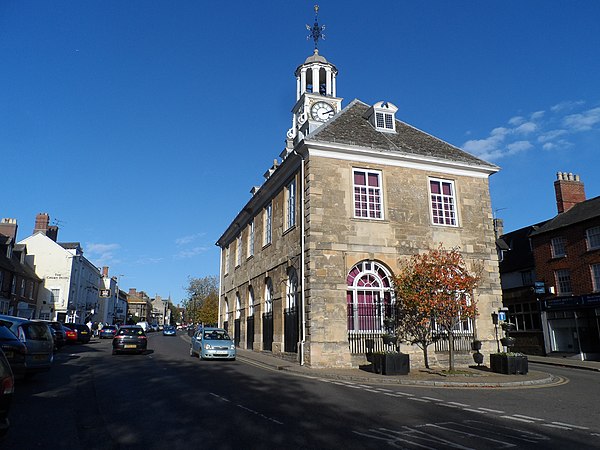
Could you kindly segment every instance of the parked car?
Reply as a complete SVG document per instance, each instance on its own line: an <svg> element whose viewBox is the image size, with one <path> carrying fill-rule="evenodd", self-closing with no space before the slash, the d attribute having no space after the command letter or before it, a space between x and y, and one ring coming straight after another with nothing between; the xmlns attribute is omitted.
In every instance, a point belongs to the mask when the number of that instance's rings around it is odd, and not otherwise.
<svg viewBox="0 0 600 450"><path fill-rule="evenodd" d="M99 331L99 338L102 339L112 339L116 335L118 328L117 326L111 325L106 325L101 329Z"/></svg>
<svg viewBox="0 0 600 450"><path fill-rule="evenodd" d="M0 437L4 436L8 431L9 427L9 421L8 416L14 391L14 377L9 363L2 350L0 350Z"/></svg>
<svg viewBox="0 0 600 450"><path fill-rule="evenodd" d="M3 352L11 367L13 374L25 374L25 361L27 353L27 348L25 344L19 340L13 332L7 327L3 325L0 325L0 348Z"/></svg>
<svg viewBox="0 0 600 450"><path fill-rule="evenodd" d="M39 320L46 323L47 323L53 336L54 342L54 350L58 350L66 344L66 331L61 323L57 321L51 321Z"/></svg>
<svg viewBox="0 0 600 450"><path fill-rule="evenodd" d="M170 326L168 325L163 327L163 336L176 336L176 330L174 326Z"/></svg>
<svg viewBox="0 0 600 450"><path fill-rule="evenodd" d="M132 352L143 353L147 348L147 337L145 332L142 327L135 325L124 325L119 328L112 342L113 354L114 355L120 352Z"/></svg>
<svg viewBox="0 0 600 450"><path fill-rule="evenodd" d="M77 337L75 342L85 344L90 342L91 336L91 331L86 324L68 323L64 325L77 332Z"/></svg>
<svg viewBox="0 0 600 450"><path fill-rule="evenodd" d="M27 353L25 359L25 376L30 376L37 372L46 371L50 369L54 358L54 353L53 349L54 345L52 335L48 326L45 322L4 315L0 315L0 323L10 329L17 337L22 342L27 346Z"/></svg>
<svg viewBox="0 0 600 450"><path fill-rule="evenodd" d="M236 360L236 349L233 341L225 329L209 327L199 330L194 334L191 340L190 351L190 356L198 356L202 359L221 359Z"/></svg>
<svg viewBox="0 0 600 450"><path fill-rule="evenodd" d="M66 338L66 343L69 344L73 344L77 343L78 337L78 332L70 327L69 325L73 325L71 324L63 324L64 330L65 328Z"/></svg>

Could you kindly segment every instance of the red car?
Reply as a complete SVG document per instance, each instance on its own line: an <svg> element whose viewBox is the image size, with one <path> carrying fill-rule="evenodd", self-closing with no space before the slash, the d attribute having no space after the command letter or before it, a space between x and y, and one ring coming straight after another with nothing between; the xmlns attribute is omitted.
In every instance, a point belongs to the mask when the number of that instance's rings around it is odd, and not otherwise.
<svg viewBox="0 0 600 450"><path fill-rule="evenodd" d="M74 330L69 327L69 324L63 324L64 329L65 327L66 339L66 343L77 343L78 337L78 332Z"/></svg>

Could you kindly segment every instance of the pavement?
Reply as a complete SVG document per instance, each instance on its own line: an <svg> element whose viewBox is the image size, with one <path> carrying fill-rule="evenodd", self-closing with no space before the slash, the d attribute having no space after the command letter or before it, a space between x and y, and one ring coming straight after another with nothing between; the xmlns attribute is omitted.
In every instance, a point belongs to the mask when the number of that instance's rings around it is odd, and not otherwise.
<svg viewBox="0 0 600 450"><path fill-rule="evenodd" d="M495 373L485 366L471 366L467 368L457 368L456 373L450 374L439 368L426 369L412 368L408 375L383 375L372 372L370 363L358 368L314 368L274 356L269 352L259 352L237 348L237 359L246 363L269 370L279 371L293 375L311 378L356 382L371 384L390 384L454 388L513 388L555 386L567 382L564 378L539 370L530 368L526 375L507 375ZM600 372L600 361L582 361L574 358L545 356L534 356L528 355L528 361L532 363L558 366L576 369L592 370ZM190 337L182 333L181 338L190 343Z"/></svg>

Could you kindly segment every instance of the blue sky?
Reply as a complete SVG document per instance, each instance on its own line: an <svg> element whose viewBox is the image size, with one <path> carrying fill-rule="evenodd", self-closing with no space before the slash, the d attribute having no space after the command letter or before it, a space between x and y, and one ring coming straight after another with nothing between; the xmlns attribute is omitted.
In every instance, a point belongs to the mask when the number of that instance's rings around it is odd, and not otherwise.
<svg viewBox="0 0 600 450"><path fill-rule="evenodd" d="M126 291L129 287L181 301L188 278L218 275L219 252L214 243L250 196L250 188L263 182L262 175L283 149L295 96L294 70L313 51L304 24L313 24L313 1L250 2L239 0L229 2L146 0L49 1L4 0L0 4L0 149L4 178L0 216L18 219L20 240L32 232L36 213L47 212L60 226L59 241L81 241L86 257L99 266L107 265ZM347 105L355 97L369 104L386 99L399 107L397 118L498 165L503 169L490 178L493 207L507 232L556 215L553 183L559 170L581 175L588 199L600 194L600 2L537 0L384 1L324 0L320 2L320 22L327 27L319 52L339 68L337 91Z"/></svg>

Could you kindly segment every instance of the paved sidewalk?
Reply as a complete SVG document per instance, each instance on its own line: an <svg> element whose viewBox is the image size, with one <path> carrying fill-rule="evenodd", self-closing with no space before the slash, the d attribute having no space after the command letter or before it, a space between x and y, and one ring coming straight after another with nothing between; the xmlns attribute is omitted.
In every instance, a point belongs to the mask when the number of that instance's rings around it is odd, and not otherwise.
<svg viewBox="0 0 600 450"><path fill-rule="evenodd" d="M547 356L536 356L528 355L529 362L565 367L596 371L600 372L600 361L582 361L581 359L573 357Z"/></svg>
<svg viewBox="0 0 600 450"><path fill-rule="evenodd" d="M389 376L372 373L370 363L361 368L335 369L320 369L301 366L296 361L289 361L273 356L268 352L258 352L237 348L237 359L246 363L270 370L279 371L299 376L376 384L393 384L419 386L450 387L457 388L506 388L552 386L563 383L564 379L545 372L530 369L528 375L504 375L491 372L487 367L460 369L464 373L449 375L443 373L441 369L431 370L412 368L408 375ZM190 337L182 333L181 338L190 343ZM529 362L538 362L538 357L532 357Z"/></svg>

